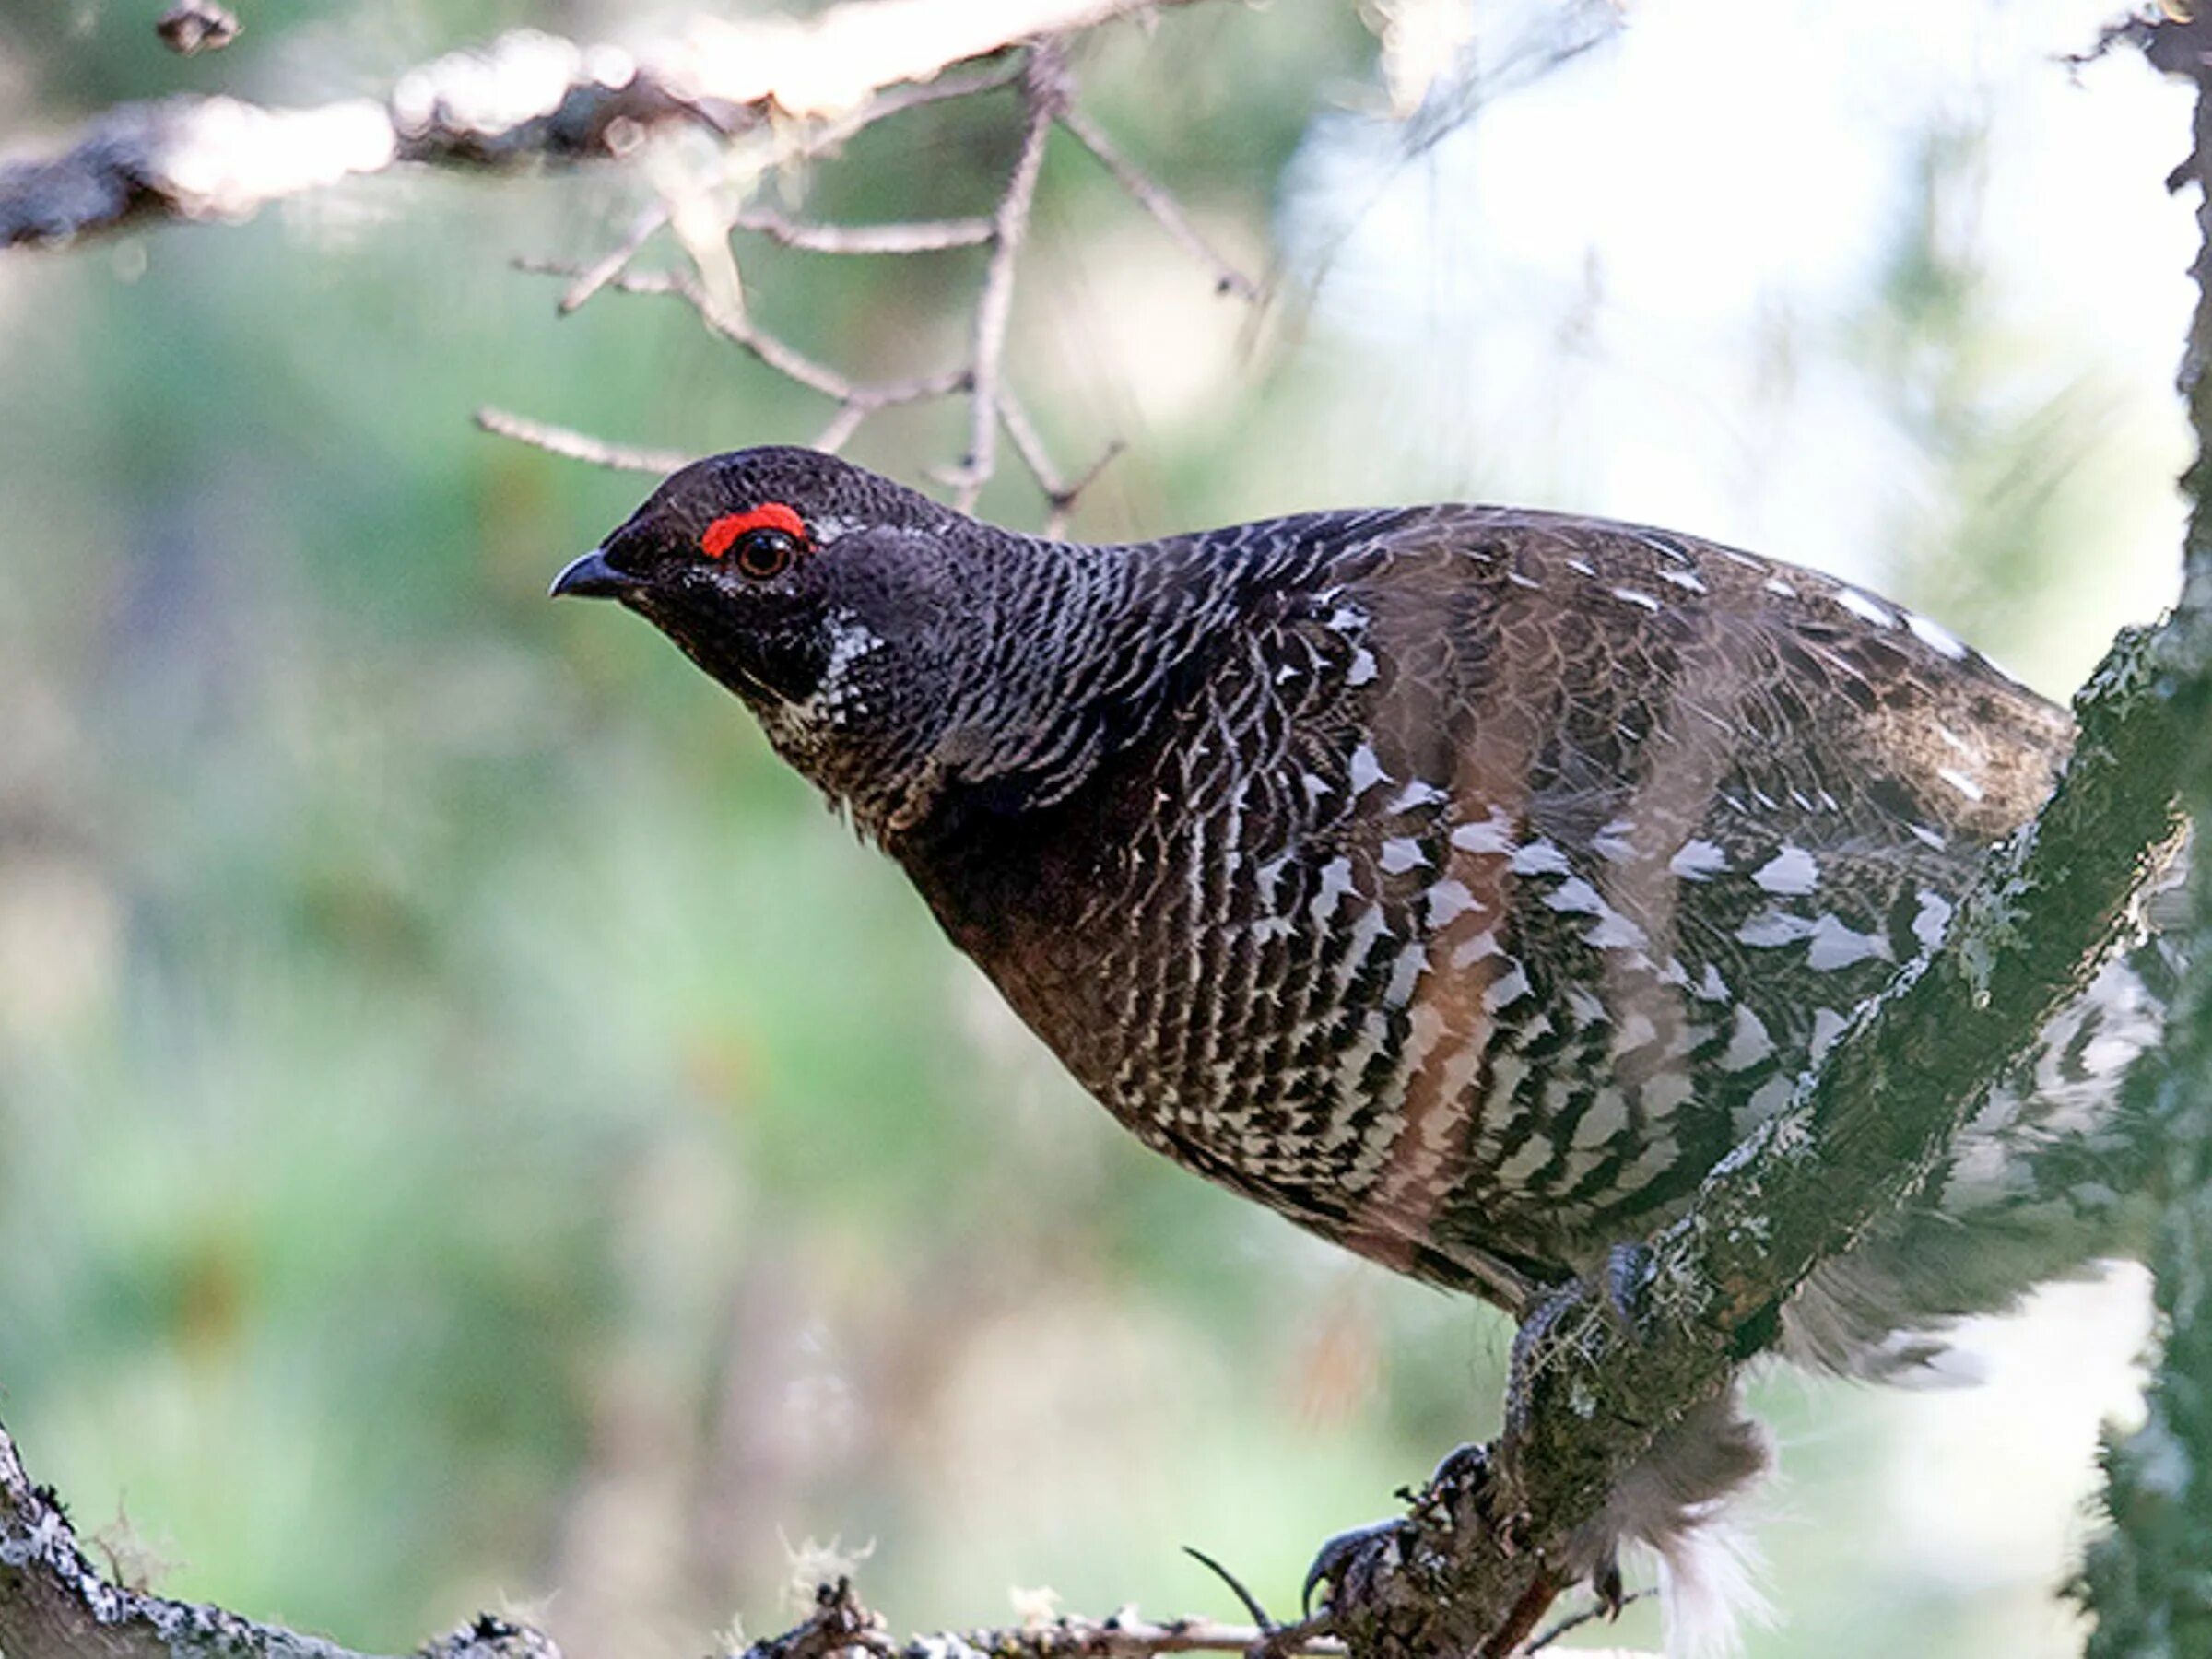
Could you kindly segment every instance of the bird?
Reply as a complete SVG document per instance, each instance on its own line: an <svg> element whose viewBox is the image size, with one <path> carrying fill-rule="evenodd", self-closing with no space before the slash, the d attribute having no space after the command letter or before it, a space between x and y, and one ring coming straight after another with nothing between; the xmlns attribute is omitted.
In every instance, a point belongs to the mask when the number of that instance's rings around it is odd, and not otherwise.
<svg viewBox="0 0 2212 1659"><path fill-rule="evenodd" d="M676 471L605 542L559 572L552 594L612 599L643 618L750 709L774 749L904 871L947 933L1087 1091L1149 1148L1382 1266L1530 1318L1547 1296L1680 1213L1716 1162L1778 1112L1861 1007L1936 946L1986 853L2036 813L2070 751L2071 718L1927 618L1832 577L1670 530L1526 509L1459 503L1323 511L1114 546L1048 539L985 524L862 467L809 449L767 446L711 457ZM2147 926L2124 938L1995 1087L1912 1201L1814 1274L1782 1312L1781 1349L1805 1365L1899 1381L1941 1365L1950 1325L2130 1246L2142 1215L2121 1174L2128 1142L2119 1077L2159 1036L2175 966ZM1725 1410L1697 1422L1583 1563L1602 1580L1621 1541L1643 1539L1678 1566L1698 1522L1764 1466L1764 1448Z"/></svg>

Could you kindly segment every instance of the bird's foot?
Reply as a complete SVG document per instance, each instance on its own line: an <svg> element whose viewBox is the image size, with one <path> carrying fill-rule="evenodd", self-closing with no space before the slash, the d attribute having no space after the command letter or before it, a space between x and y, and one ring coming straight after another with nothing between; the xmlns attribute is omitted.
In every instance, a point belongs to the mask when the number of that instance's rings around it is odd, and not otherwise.
<svg viewBox="0 0 2212 1659"><path fill-rule="evenodd" d="M1406 1494L1406 1501L1430 1505L1452 1499L1472 1484L1479 1483L1488 1474L1490 1456L1488 1446L1464 1442L1443 1455L1418 1492Z"/></svg>
<svg viewBox="0 0 2212 1659"><path fill-rule="evenodd" d="M1379 1572L1399 1565L1404 1542L1415 1524L1413 1518L1394 1517L1336 1534L1321 1545L1305 1577L1301 1594L1303 1606L1310 1614L1316 1588L1328 1587L1328 1606L1356 1605L1366 1598ZM1490 1456L1486 1447L1465 1443L1447 1453L1419 1488L1400 1488L1398 1495L1415 1513L1436 1512L1447 1518L1459 1511L1462 1500L1487 1483Z"/></svg>
<svg viewBox="0 0 2212 1659"><path fill-rule="evenodd" d="M1404 1517L1393 1517L1337 1533L1323 1542L1306 1573L1301 1591L1301 1607L1311 1614L1316 1589L1327 1587L1326 1602L1331 1607L1365 1600L1379 1571L1398 1565L1402 1541L1412 1526Z"/></svg>

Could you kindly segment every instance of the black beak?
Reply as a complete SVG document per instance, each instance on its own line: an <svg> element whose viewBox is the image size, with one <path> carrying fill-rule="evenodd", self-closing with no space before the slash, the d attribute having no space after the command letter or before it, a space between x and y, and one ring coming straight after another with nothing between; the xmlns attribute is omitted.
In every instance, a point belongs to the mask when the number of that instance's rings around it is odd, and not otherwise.
<svg viewBox="0 0 2212 1659"><path fill-rule="evenodd" d="M638 578L618 570L607 561L602 549L595 548L567 565L553 580L548 596L618 597L626 591L640 584Z"/></svg>

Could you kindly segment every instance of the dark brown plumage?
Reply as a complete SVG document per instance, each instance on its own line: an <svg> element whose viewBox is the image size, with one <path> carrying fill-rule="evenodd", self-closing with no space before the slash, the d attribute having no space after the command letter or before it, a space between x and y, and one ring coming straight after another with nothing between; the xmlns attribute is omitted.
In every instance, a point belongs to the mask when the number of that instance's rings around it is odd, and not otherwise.
<svg viewBox="0 0 2212 1659"><path fill-rule="evenodd" d="M1688 537L1630 525L1475 505L1324 512L1111 548L1044 542L985 525L828 456L770 448L705 461L677 475L555 590L619 596L749 704L780 750L905 867L945 927L1091 1093L1150 1147L1380 1263L1526 1312L1545 1288L1665 1219L1900 968L1933 946L1985 849L2033 813L2069 748L2069 720L1928 621L1830 579ZM1796 1354L1841 1369L1880 1374L1925 1358L1924 1332L2116 1245L2125 1206L2088 1158L2111 1138L2114 1078L2159 1027L2158 959L2147 949L2109 963L1990 1100L1917 1205L1822 1273L1784 1316Z"/></svg>

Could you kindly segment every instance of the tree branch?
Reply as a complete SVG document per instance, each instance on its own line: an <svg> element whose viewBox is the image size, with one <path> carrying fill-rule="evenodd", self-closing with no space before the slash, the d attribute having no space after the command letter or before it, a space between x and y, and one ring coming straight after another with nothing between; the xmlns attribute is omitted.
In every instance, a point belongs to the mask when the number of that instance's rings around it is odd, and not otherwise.
<svg viewBox="0 0 2212 1659"><path fill-rule="evenodd" d="M1000 416L1010 441L1048 504L1048 513L1042 533L1051 538L1064 535L1073 506L1096 478L1122 452L1124 446L1119 440L1111 442L1082 473L1072 478L1065 477L1053 462L1048 448L1021 403L1004 389L997 399Z"/></svg>
<svg viewBox="0 0 2212 1659"><path fill-rule="evenodd" d="M995 233L993 220L982 218L901 224L887 223L860 226L802 224L766 210L750 210L737 215L733 221L735 229L759 234L779 244L798 250L840 255L887 255L937 252L988 243Z"/></svg>
<svg viewBox="0 0 2212 1659"><path fill-rule="evenodd" d="M0 1427L0 1651L12 1659L368 1659L363 1655L316 1637L250 1620L218 1607L179 1602L115 1584L101 1575L88 1560L55 1493L31 1481L7 1432ZM418 1649L415 1659L560 1659L559 1651L544 1634L489 1614Z"/></svg>
<svg viewBox="0 0 2212 1659"><path fill-rule="evenodd" d="M225 97L183 97L118 106L92 120L71 147L50 158L0 165L0 248L60 245L146 219L238 221L274 202L397 167L501 168L625 157L653 130L691 126L728 140L758 129L775 112L809 118L782 142L776 165L822 155L875 123L927 104L989 92L1020 80L1024 112L1017 159L998 204L987 218L868 226L805 225L764 208L729 211L717 236L703 237L665 201L642 210L618 245L585 266L535 265L570 277L558 309L568 314L607 288L674 294L691 302L708 326L780 373L835 402L817 446L835 451L877 412L927 398L966 393L971 399L966 455L947 477L961 507L971 506L994 470L999 425L1020 422L1023 458L1045 492L1055 535L1088 477L1065 485L1021 414L1005 407L1004 359L1016 272L1051 126L1063 124L1178 241L1208 265L1220 290L1256 300L1258 286L1219 258L1169 194L1135 167L1071 103L1061 41L1121 18L1185 0L1007 0L984 7L962 0L847 0L809 20L694 18L674 36L636 53L524 29L427 63L399 76L386 96L279 110ZM755 326L741 313L724 238L732 229L755 232L793 249L839 255L905 255L982 245L991 250L971 324L971 359L965 368L901 382L856 382ZM489 410L479 426L594 465L642 465L645 451ZM629 275L638 253L673 219L699 277ZM960 68L1027 45L1013 63ZM716 245L712 272L700 259L710 241Z"/></svg>
<svg viewBox="0 0 2212 1659"><path fill-rule="evenodd" d="M1300 1627L1260 1628L1230 1626L1194 1617L1153 1622L1128 1608L1100 1620L1067 1615L1016 1626L939 1632L896 1643L885 1633L881 1618L859 1604L847 1579L818 1586L816 1609L806 1621L776 1637L751 1643L737 1659L806 1659L855 1652L893 1659L1151 1659L1157 1655L1191 1653L1236 1653L1253 1659L1340 1659L1343 1644Z"/></svg>
<svg viewBox="0 0 2212 1659"><path fill-rule="evenodd" d="M566 428L533 420L488 406L477 409L473 419L480 430L503 436L562 457L617 470L663 475L676 470L696 458L678 452L618 446Z"/></svg>
<svg viewBox="0 0 2212 1659"><path fill-rule="evenodd" d="M2094 1659L2212 1652L2212 1277L2206 1272L2212 1234L2212 871L2201 859L2194 872L2187 953L2191 966L2169 1018L2170 1041L2130 1077L2144 1095L2149 1135L2163 1156L2153 1178L2161 1220L2150 1254L2164 1331L2162 1358L2146 1403L2146 1422L2136 1434L2106 1445L2107 1504L2114 1529L2089 1550L2076 1592L2098 1618L2087 1653ZM2108 30L2105 46L2126 35L2161 70L2194 80L2197 93L2191 155L2172 182L2197 185L2200 251L2192 272L2199 295L2180 374L2199 448L2183 484L2191 500L2182 602L2171 628L2178 642L2171 696L2179 712L2174 747L2194 821L2212 822L2212 22L2171 6L2164 20L2137 19L2131 29Z"/></svg>
<svg viewBox="0 0 2212 1659"><path fill-rule="evenodd" d="M1010 317L1014 276L1029 224L1045 147L1053 124L1065 106L1068 82L1065 61L1057 46L1041 43L1031 48L1023 80L1024 119L1016 162L992 220L992 252L974 312L971 383L971 407L967 453L950 477L956 506L971 511L983 485L994 473L995 439L999 423L1004 349Z"/></svg>
<svg viewBox="0 0 2212 1659"><path fill-rule="evenodd" d="M1053 461L1038 429L1006 383L1005 359L1016 274L1033 216L1036 191L1052 127L1062 124L1106 165L1122 186L1212 272L1218 289L1256 302L1261 289L1215 253L1167 192L1127 162L1103 135L1072 108L1072 86L1060 39L1033 40L1017 62L925 87L904 87L871 98L838 122L799 134L778 164L819 154L856 130L923 103L990 92L1018 81L1022 111L1014 159L997 202L987 217L853 226L800 222L768 207L719 208L691 201L691 228L680 237L690 270L635 273L629 267L647 241L671 222L686 230L666 201L645 211L608 253L584 266L525 259L520 268L569 279L558 307L564 315L606 290L677 297L692 307L705 325L782 376L836 404L813 446L834 453L872 417L891 407L963 393L971 398L966 451L959 464L937 472L959 507L970 510L998 466L997 434L1002 428L1047 502L1046 535L1061 535L1077 499L1121 447L1116 442L1072 480ZM727 241L741 230L796 250L830 255L914 255L982 245L990 249L970 319L971 357L965 367L897 381L859 382L800 351L746 316ZM563 454L608 465L642 452L496 412L479 424Z"/></svg>
<svg viewBox="0 0 2212 1659"><path fill-rule="evenodd" d="M247 1619L215 1606L182 1603L115 1584L90 1564L55 1493L32 1483L6 1429L0 1427L0 1652L18 1659L372 1659L322 1638ZM896 1643L886 1634L880 1618L859 1603L847 1579L818 1586L815 1611L794 1629L749 1645L739 1659L827 1659L860 1653L914 1659L1143 1659L1184 1653L1239 1653L1257 1659L1338 1659L1344 1647L1300 1627L1260 1630L1189 1618L1155 1622L1126 1609L1101 1620L1068 1616L1011 1627L942 1632ZM419 1648L412 1659L561 1659L560 1650L545 1633L490 1614Z"/></svg>
<svg viewBox="0 0 2212 1659"><path fill-rule="evenodd" d="M1218 290L1256 302L1262 296L1257 284L1220 256L1204 238L1172 195L1127 160L1103 132L1080 111L1071 106L1060 110L1058 123L1110 171L1125 193L1144 207L1189 254L1213 270Z"/></svg>
<svg viewBox="0 0 2212 1659"><path fill-rule="evenodd" d="M810 20L692 18L678 34L635 53L525 30L422 65L399 77L387 96L292 110L270 109L227 97L184 97L120 106L98 116L61 155L0 167L0 247L60 244L148 218L219 221L245 218L272 202L403 164L477 168L585 160L626 154L644 133L664 126L700 126L724 137L757 126L772 112L827 117L836 138L926 99L927 88L904 87L1034 38L1078 30L1180 0L1011 0L983 7L963 0L847 0ZM908 96L871 107L885 88L901 88ZM963 80L947 96L976 89Z"/></svg>

